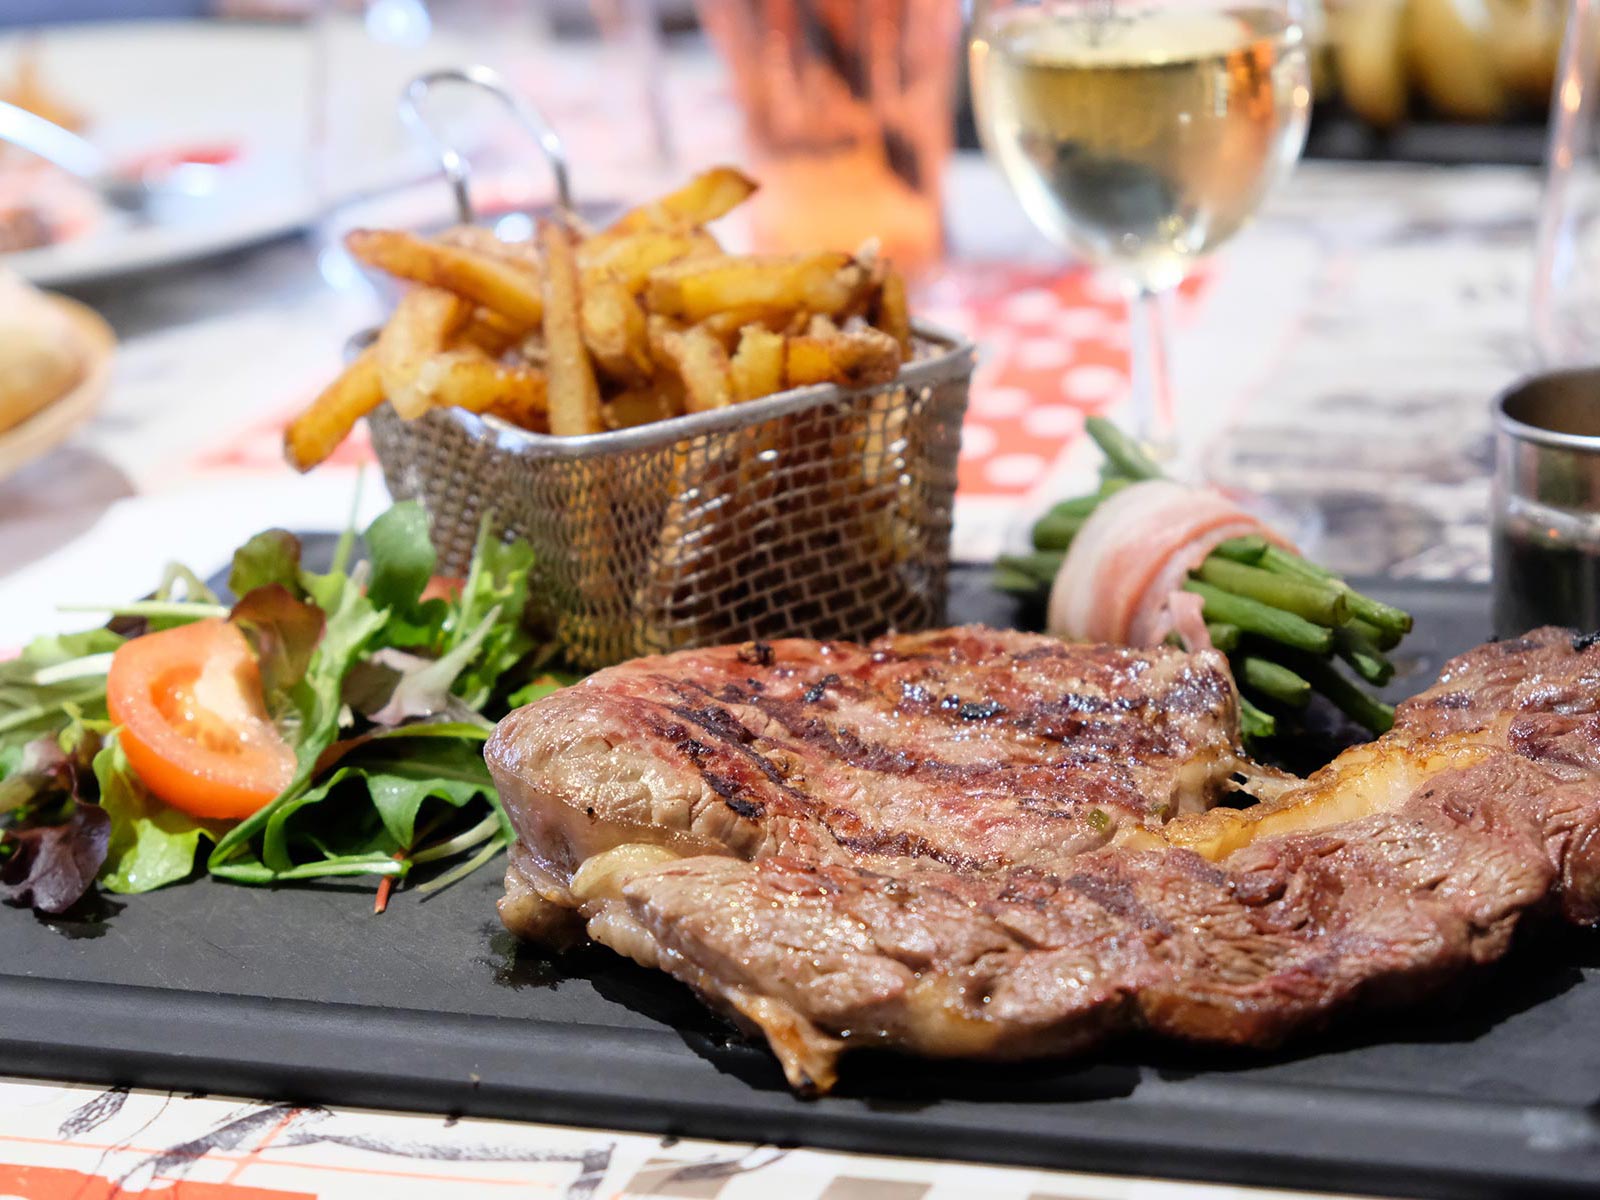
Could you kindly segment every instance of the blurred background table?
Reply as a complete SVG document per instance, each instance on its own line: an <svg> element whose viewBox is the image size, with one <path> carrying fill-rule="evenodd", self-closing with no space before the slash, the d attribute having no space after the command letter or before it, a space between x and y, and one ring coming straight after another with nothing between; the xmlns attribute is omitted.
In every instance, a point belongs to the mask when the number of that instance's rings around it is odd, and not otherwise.
<svg viewBox="0 0 1600 1200"><path fill-rule="evenodd" d="M1292 502L1313 516L1301 537L1343 571L1439 579L1487 577L1488 399L1532 362L1525 328L1538 178L1522 167L1447 168L1315 163L1303 166L1244 238L1175 297L1175 370L1184 435L1213 475ZM0 483L0 602L6 643L81 621L55 612L57 601L138 595L170 556L208 570L247 534L269 523L304 529L340 526L368 451L359 438L310 478L295 477L280 461L282 425L336 370L346 337L379 315L366 290L332 290L319 267L319 238L306 233L199 263L72 290L110 319L122 341L114 385L101 416L61 449ZM147 1188L182 1178L184 1196L417 1195L539 1194L912 1200L925 1196L1221 1197L1228 1189L653 1139L594 1131L315 1109L0 1080L0 1196L110 1195L94 1178ZM955 555L976 562L1021 541L1030 518L1052 498L1081 487L1094 469L1080 432L1084 415L1123 412L1129 383L1120 297L1104 279L1066 266L1044 248L991 168L969 151L951 163L946 202L951 255L919 288L924 315L977 336L982 359L964 437ZM737 156L733 104L702 47L669 61L667 95L693 110L674 113L681 170ZM361 507L383 504L373 472Z"/></svg>

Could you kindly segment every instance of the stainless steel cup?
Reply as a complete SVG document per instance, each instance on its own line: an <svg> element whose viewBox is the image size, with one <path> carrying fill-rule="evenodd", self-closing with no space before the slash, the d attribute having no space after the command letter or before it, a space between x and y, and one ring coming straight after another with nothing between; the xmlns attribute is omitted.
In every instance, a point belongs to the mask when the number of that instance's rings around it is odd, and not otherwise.
<svg viewBox="0 0 1600 1200"><path fill-rule="evenodd" d="M1540 625L1557 624L1585 631L1600 630L1600 367L1549 372L1526 379L1497 398L1494 411L1496 462L1494 482L1492 545L1494 588L1494 626L1498 636L1515 636Z"/></svg>

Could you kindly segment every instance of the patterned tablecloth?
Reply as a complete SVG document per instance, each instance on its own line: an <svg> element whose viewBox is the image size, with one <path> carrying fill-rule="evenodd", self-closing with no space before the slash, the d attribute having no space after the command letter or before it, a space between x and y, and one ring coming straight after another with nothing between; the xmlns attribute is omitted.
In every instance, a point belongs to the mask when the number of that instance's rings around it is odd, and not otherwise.
<svg viewBox="0 0 1600 1200"><path fill-rule="evenodd" d="M1487 407L1491 395L1528 365L1525 300L1537 179L1514 170L1440 171L1306 166L1259 221L1175 299L1176 377L1184 437L1195 462L1215 479L1283 498L1317 553L1345 570L1442 578L1486 575ZM169 555L209 568L259 526L332 527L342 522L365 446L354 442L331 465L301 480L279 461L281 425L336 369L344 336L376 317L375 299L362 290L331 290L318 272L318 241L307 237L176 273L83 290L123 337L115 385L102 415L67 446L0 484L0 640L13 646L37 632L82 623L55 610L58 601L130 596L147 589ZM96 1197L131 1192L190 1198L494 1195L741 1197L912 1200L922 1197L1197 1197L1225 1189L744 1146L660 1142L646 1137L552 1127L320 1109L0 1080L0 1197ZM1121 413L1127 395L1126 342L1115 288L1047 257L997 180L978 161L958 161L951 176L952 266L922 288L924 313L977 336L983 353L963 445L955 551L978 560L1021 538L1031 513L1089 478L1094 462L1080 433L1086 413ZM369 485L363 508L384 503Z"/></svg>

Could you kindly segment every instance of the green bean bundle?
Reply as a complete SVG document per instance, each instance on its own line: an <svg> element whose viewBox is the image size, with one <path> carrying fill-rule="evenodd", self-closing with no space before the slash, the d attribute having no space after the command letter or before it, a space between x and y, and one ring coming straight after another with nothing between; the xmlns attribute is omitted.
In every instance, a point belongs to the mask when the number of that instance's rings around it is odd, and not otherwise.
<svg viewBox="0 0 1600 1200"><path fill-rule="evenodd" d="M1216 545L1180 586L1198 597L1211 645L1228 656L1240 692L1243 733L1253 741L1276 736L1306 708L1313 693L1320 693L1343 713L1375 734L1386 731L1393 722L1393 709L1360 685L1384 686L1395 671L1387 655L1413 626L1411 614L1356 591L1339 576L1258 535L1233 537ZM1104 500L1131 484L1161 478L1161 471L1139 446L1103 417L1087 420L1086 430L1105 455L1102 482L1096 492L1060 502L1033 525L1033 553L1000 557L994 581L1000 589L1038 598L1047 595L1074 541Z"/></svg>

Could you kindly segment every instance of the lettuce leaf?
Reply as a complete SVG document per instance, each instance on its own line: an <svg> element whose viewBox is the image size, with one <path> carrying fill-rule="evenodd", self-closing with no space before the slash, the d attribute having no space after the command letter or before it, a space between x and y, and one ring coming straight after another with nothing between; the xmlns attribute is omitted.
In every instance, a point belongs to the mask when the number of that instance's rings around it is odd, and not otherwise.
<svg viewBox="0 0 1600 1200"><path fill-rule="evenodd" d="M469 726L409 726L401 736L376 737L312 786L273 804L260 823L260 839L250 841L232 860L212 870L223 877L250 883L364 873L403 875L409 870L409 857L422 833L447 823L454 813L480 801L489 803L493 818L487 837L509 839L509 824L503 820L480 746L485 732Z"/></svg>
<svg viewBox="0 0 1600 1200"><path fill-rule="evenodd" d="M99 882L110 891L123 894L145 892L187 878L193 871L201 840L218 841L226 823L199 820L154 798L135 776L119 743L113 736L94 758L94 772L99 784L100 805L109 819L109 841Z"/></svg>
<svg viewBox="0 0 1600 1200"><path fill-rule="evenodd" d="M10 852L0 863L0 899L55 915L71 907L92 885L107 851L109 821L105 812L93 803L75 804L65 820L55 825L6 830L4 837Z"/></svg>
<svg viewBox="0 0 1600 1200"><path fill-rule="evenodd" d="M525 544L503 542L487 517L481 525L469 574L453 598L422 600L437 565L423 508L409 501L385 511L363 534L364 557L350 566L355 539L348 530L329 572L307 570L297 537L280 529L257 534L235 552L227 581L237 600L230 617L247 634L259 663L270 714L297 755L291 784L260 811L237 823L200 821L161 803L140 784L106 721L106 672L112 652L127 639L195 616L146 604L116 628L38 640L15 662L0 664L0 865L7 895L52 905L77 898L98 866L102 885L114 892L142 892L189 877L203 851L206 868L220 878L252 883L352 874L404 877L418 864L462 859L423 887L439 887L485 863L513 837L480 752L495 716L578 678L551 671L552 651L523 627L534 555ZM185 598L215 599L187 569L169 566L158 601L181 582ZM60 742L47 770L26 750L43 736Z"/></svg>
<svg viewBox="0 0 1600 1200"><path fill-rule="evenodd" d="M237 597L243 597L258 588L274 585L281 585L297 596L304 595L300 584L301 544L297 537L283 529L271 529L256 534L235 551L228 576L228 588Z"/></svg>
<svg viewBox="0 0 1600 1200"><path fill-rule="evenodd" d="M294 777L284 792L262 809L235 826L220 839L208 858L208 870L220 876L258 881L253 870L241 875L232 860L247 864L251 856L248 843L272 821L280 810L297 808L316 773L319 760L337 738L343 711L342 690L345 677L385 622L385 614L376 609L364 591L362 578L332 571L325 575L303 574L307 592L324 614L326 623L303 677L289 692L294 715L293 734L297 765Z"/></svg>
<svg viewBox="0 0 1600 1200"><path fill-rule="evenodd" d="M429 538L427 518L419 503L409 501L396 504L371 522L364 536L372 573L367 593L376 607L407 618L415 615L422 594L435 570L437 556Z"/></svg>
<svg viewBox="0 0 1600 1200"><path fill-rule="evenodd" d="M29 644L18 658L0 664L0 755L41 737L54 734L69 726L73 710L90 719L105 718L105 669L99 658L113 651L126 639L108 629L98 628L80 633L40 637ZM64 668L81 661L89 673L42 685L34 680L38 671L48 668Z"/></svg>
<svg viewBox="0 0 1600 1200"><path fill-rule="evenodd" d="M502 681L538 644L523 622L529 595L529 573L535 562L534 550L522 541L504 542L494 535L487 514L480 526L469 575L452 607L441 652L444 656L474 637L482 640L469 665L457 676L453 691L470 707L481 711L494 696Z"/></svg>

